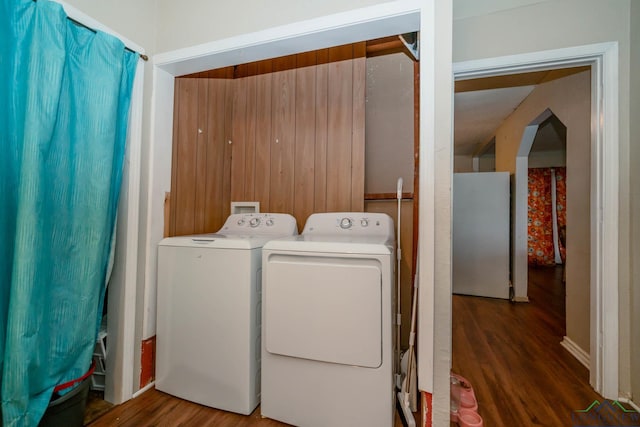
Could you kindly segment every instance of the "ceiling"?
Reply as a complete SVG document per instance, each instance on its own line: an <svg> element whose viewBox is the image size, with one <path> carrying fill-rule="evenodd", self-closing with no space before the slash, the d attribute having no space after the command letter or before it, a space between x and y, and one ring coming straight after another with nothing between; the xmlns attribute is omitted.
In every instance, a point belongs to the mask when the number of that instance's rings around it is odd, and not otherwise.
<svg viewBox="0 0 640 427"><path fill-rule="evenodd" d="M519 87L491 89L456 93L454 99L455 110L454 115L454 150L456 155L473 155L477 148L491 139L499 125L505 120L532 91L535 86L528 85Z"/></svg>
<svg viewBox="0 0 640 427"><path fill-rule="evenodd" d="M537 85L589 69L589 67L576 67L571 68L492 77L457 81L455 85L454 110L454 155L472 155L482 148L492 139L501 123L518 107Z"/></svg>

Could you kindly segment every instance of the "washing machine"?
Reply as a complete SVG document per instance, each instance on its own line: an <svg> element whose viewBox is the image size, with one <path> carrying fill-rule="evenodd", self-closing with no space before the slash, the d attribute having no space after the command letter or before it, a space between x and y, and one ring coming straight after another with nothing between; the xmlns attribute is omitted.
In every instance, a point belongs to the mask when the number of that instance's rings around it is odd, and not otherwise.
<svg viewBox="0 0 640 427"><path fill-rule="evenodd" d="M392 426L394 422L395 401L394 384L394 288L395 242L393 221L388 215L379 213L346 213L315 213L307 219L302 235L269 241L263 249L263 294L262 392L261 411L262 416L299 426Z"/></svg>
<svg viewBox="0 0 640 427"><path fill-rule="evenodd" d="M250 414L260 402L261 311L262 246L273 238L297 234L296 222L292 215L261 213L257 214L232 214L217 233L166 238L159 243L158 252L157 322L156 349L156 389L184 399L211 407L243 414Z"/></svg>

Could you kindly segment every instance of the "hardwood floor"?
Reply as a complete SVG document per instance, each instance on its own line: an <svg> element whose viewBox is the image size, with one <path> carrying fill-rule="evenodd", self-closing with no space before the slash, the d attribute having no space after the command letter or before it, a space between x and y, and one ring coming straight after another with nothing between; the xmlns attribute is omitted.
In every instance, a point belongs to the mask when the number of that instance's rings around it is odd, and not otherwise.
<svg viewBox="0 0 640 427"><path fill-rule="evenodd" d="M573 426L572 415L577 410L585 409L595 400L604 401L588 384L588 371L559 344L565 334L564 287L561 281L562 273L560 268L530 269L529 280L530 303L513 303L503 300L453 295L453 371L467 378L474 388L485 427ZM123 426L129 427L148 426L235 426L248 427L285 425L276 421L261 418L259 407L249 416L243 416L202 406L176 398L152 389L137 398L116 407L88 425L92 427ZM396 413L395 427L403 425ZM416 413L416 420L419 426L420 417Z"/></svg>
<svg viewBox="0 0 640 427"><path fill-rule="evenodd" d="M104 392L94 390L90 390L87 399L86 408L85 406L84 423L85 425L98 418L102 415L109 411L114 405L104 400Z"/></svg>
<svg viewBox="0 0 640 427"><path fill-rule="evenodd" d="M109 427L113 426L130 427L141 427L146 426L169 427L179 426L186 427L204 427L208 426L225 427L272 427L289 425L270 419L262 418L260 414L260 407L256 408L252 414L245 416L215 409L177 398L151 388L140 396L114 408L96 420L87 425L91 427ZM400 416L396 413L395 427L403 426ZM419 413L414 415L419 424Z"/></svg>
<svg viewBox="0 0 640 427"><path fill-rule="evenodd" d="M453 295L453 371L467 378L473 385L479 405L479 413L483 417L485 426L571 426L574 411L586 408L596 399L602 402L602 398L588 384L589 371L559 344L565 334L565 319L564 290L561 267L529 269L529 303L513 303L503 300Z"/></svg>

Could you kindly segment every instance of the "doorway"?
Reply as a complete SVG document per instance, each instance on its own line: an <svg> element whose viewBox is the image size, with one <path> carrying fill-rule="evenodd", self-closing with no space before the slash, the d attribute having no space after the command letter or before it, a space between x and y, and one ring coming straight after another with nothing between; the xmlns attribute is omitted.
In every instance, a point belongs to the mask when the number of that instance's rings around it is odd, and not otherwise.
<svg viewBox="0 0 640 427"><path fill-rule="evenodd" d="M590 189L591 201L589 205L591 238L590 243L591 268L589 272L591 293L590 304L590 384L606 398L616 398L618 378L617 347L617 271L610 265L617 266L617 245L618 241L616 221L618 205L617 194L618 185L616 172L618 155L617 137L617 83L615 79L617 68L617 44L611 43L527 54L454 64L454 74L457 80L468 80L473 78L509 75L519 72L538 71L571 66L591 66L590 82L592 91L591 122L595 128L590 137L591 156L590 169L591 174ZM595 334L598 330L604 331L603 335ZM603 149L605 140L607 149Z"/></svg>

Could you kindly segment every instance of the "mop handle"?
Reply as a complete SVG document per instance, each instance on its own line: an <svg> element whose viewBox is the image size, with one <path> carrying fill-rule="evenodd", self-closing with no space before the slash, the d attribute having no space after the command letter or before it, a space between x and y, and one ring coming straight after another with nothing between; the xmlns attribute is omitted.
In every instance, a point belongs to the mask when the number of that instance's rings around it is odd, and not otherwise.
<svg viewBox="0 0 640 427"><path fill-rule="evenodd" d="M401 299L401 261L402 257L401 250L401 204L402 198L403 178L399 176L397 183L397 250L396 254L397 260L396 276L397 280L396 301L397 308L396 313L396 368L398 375L400 375L401 365L400 355L401 349Z"/></svg>
<svg viewBox="0 0 640 427"><path fill-rule="evenodd" d="M409 352L407 368L407 378L405 391L408 395L410 389L411 381L411 376L410 374L414 368L413 352L415 345L415 336L417 312L417 306L419 278L419 246L416 252L416 269L414 277L414 283L412 307L410 332L409 341Z"/></svg>

